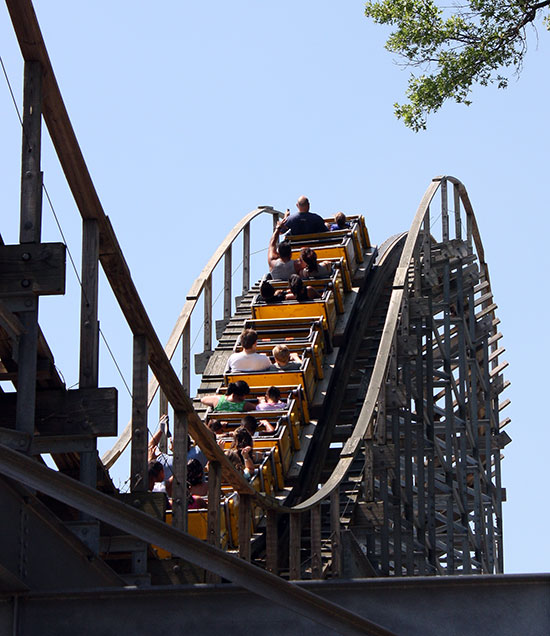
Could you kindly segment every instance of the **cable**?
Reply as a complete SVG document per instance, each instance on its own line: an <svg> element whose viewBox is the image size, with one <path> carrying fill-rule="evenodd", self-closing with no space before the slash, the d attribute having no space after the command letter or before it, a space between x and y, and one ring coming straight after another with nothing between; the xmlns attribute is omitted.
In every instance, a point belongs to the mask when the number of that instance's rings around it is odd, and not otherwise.
<svg viewBox="0 0 550 636"><path fill-rule="evenodd" d="M2 58L0 55L0 62L8 87L13 103L21 125L23 128L23 123L22 119L16 100L10 83L4 63Z"/></svg>
<svg viewBox="0 0 550 636"><path fill-rule="evenodd" d="M42 188L48 202L51 211L68 254L72 267L85 301L89 304L85 291L70 249L54 207L50 196L45 184L42 182ZM0 62L7 85L21 126L24 134L23 122L5 66L2 58L0 55ZM132 394L113 353L109 345L103 332L99 328L99 332L106 346L118 372L131 398ZM77 383L71 386L75 386L79 383Z"/></svg>

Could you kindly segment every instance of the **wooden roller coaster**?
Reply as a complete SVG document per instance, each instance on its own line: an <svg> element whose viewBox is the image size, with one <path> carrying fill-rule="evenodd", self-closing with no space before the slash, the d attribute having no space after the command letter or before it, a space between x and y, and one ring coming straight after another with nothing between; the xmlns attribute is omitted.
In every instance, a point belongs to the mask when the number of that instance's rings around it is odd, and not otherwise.
<svg viewBox="0 0 550 636"><path fill-rule="evenodd" d="M250 226L259 216L272 215L274 228L282 214L271 207L256 208L235 225L191 287L167 344L162 347L137 292L115 234L96 193L65 108L30 1L6 1L25 62L20 244L0 246L0 378L13 384L13 391L0 391L0 497L4 517L0 559L0 583L10 600L54 590L110 589L115 595L133 585L143 590L188 584L232 582L339 633L392 634L359 611L294 582L379 577L493 574L503 572L501 450L509 441L500 395L507 386L494 300L477 223L464 185L453 176L434 177L424 194L409 230L372 247L363 215L349 216L349 227L340 231L290 237L295 252L307 244L332 265L329 277L311 282L320 298L266 303L250 280ZM67 390L53 363L53 357L38 324L39 296L65 293L65 244L41 243L40 133L44 119L83 221L80 388ZM118 435L116 389L99 387L98 271L100 263L133 335L132 417L109 452L98 458L97 437ZM284 403L277 410L256 412L270 423L269 432L254 438L255 472L248 479L224 452L233 438L214 435L205 424L207 418L227 422L226 431L238 426L242 414L208 411L199 398L209 395L223 396L229 382L240 380L249 383L248 403L254 405L269 386L279 386ZM170 504L165 492L150 492L148 476L150 406L157 404L173 421L173 480ZM274 345L285 344L300 361L297 369L231 374L225 367L245 327L258 333L258 350L270 354ZM187 462L190 438L208 460L204 507L189 509ZM130 492L119 493L108 472L130 444ZM232 256L235 241L243 245L242 285L233 315ZM217 266L223 268L223 314L217 322L213 312L213 282ZM203 322L204 352L191 358L191 319ZM196 399L190 398L192 369L203 374ZM2 625L13 625L13 634L26 633L14 610ZM43 455L51 455L58 470L46 467ZM160 445L165 451L167 430L161 431ZM53 633L68 633L57 623Z"/></svg>

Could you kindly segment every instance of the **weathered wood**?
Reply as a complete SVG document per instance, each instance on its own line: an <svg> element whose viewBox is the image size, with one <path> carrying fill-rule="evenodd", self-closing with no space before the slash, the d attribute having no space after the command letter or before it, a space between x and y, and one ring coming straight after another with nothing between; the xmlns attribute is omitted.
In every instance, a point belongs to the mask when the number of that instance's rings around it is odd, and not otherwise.
<svg viewBox="0 0 550 636"><path fill-rule="evenodd" d="M100 260L109 281L125 317L134 334L147 334L150 349L149 364L155 376L160 379L172 407L193 414L192 403L171 366L168 357L159 341L135 287L115 234L108 219L105 215L90 176L63 102L32 7L10 3L9 8L24 58L28 60L39 60L44 68L44 93L43 114L53 143L81 215L85 218L97 218L100 225ZM219 449L214 448L216 440L209 440L205 433L200 431L198 418L190 418L194 436L200 441L203 448L213 458L220 458L229 477L241 489L252 492L252 488L239 476ZM231 244L242 227L256 216L265 212L273 213L271 209L257 209L247 215L239 225L235 235L227 239ZM131 426L112 455L115 459L121 455L121 447L126 447L130 438ZM211 262L222 257L228 246L223 244L207 265L208 277L213 269ZM197 279L196 283L200 288L203 283Z"/></svg>
<svg viewBox="0 0 550 636"><path fill-rule="evenodd" d="M28 255L36 249L35 245L41 241L42 191L42 176L40 171L41 151L42 75L42 65L36 60L25 62L24 79L22 154L21 170L20 241L27 246L0 246L0 270L2 274L0 281L0 296L9 293L25 293L35 290L34 277L27 268L22 277L19 265L29 262ZM18 357L17 430L33 434L34 426L38 331L38 298L25 298L25 311L20 316L24 331L20 336L18 344ZM15 264L13 259L16 253L20 257ZM14 274L14 269L19 269L19 275ZM28 246L28 251L23 251Z"/></svg>
<svg viewBox="0 0 550 636"><path fill-rule="evenodd" d="M321 540L321 509L319 505L312 508L310 512L311 553L311 575L312 579L317 579L322 578Z"/></svg>
<svg viewBox="0 0 550 636"><path fill-rule="evenodd" d="M373 453L374 471L376 473L381 470L395 467L395 453L394 444L387 444L381 445L375 444L372 448Z"/></svg>
<svg viewBox="0 0 550 636"><path fill-rule="evenodd" d="M208 532L207 539L210 544L219 547L220 543L220 507L221 485L221 468L219 462L210 462L208 472Z"/></svg>
<svg viewBox="0 0 550 636"><path fill-rule="evenodd" d="M25 332L20 335L17 361L18 369L17 392L15 396L17 400L16 409L16 429L33 434L35 425L36 383L38 328L38 298L29 298L25 301L29 304L29 311L21 312L19 316Z"/></svg>
<svg viewBox="0 0 550 636"><path fill-rule="evenodd" d="M462 238L461 207L460 196L460 192L459 188L457 184L453 184L453 198L454 204L455 226L455 235L457 239L461 240Z"/></svg>
<svg viewBox="0 0 550 636"><path fill-rule="evenodd" d="M251 496L243 493L239 494L239 522L238 526L239 556L246 561L250 561L251 555Z"/></svg>
<svg viewBox="0 0 550 636"><path fill-rule="evenodd" d="M204 329L204 351L208 352L212 350L212 275L207 280L203 289L204 301L204 323L203 321Z"/></svg>
<svg viewBox="0 0 550 636"><path fill-rule="evenodd" d="M244 226L243 233L243 279L242 294L244 295L250 288L250 222Z"/></svg>
<svg viewBox="0 0 550 636"><path fill-rule="evenodd" d="M130 479L130 487L132 492L144 492L148 490L148 439L147 416L148 344L146 336L142 335L134 335L133 352L132 410L132 433Z"/></svg>
<svg viewBox="0 0 550 636"><path fill-rule="evenodd" d="M2 274L0 281L0 297L18 296L30 294L41 295L56 295L65 293L66 247L61 243L46 243L34 244L29 243L18 245L0 245L0 270Z"/></svg>
<svg viewBox="0 0 550 636"><path fill-rule="evenodd" d="M224 321L230 321L232 310L232 248L230 245L224 256L224 314L223 312Z"/></svg>
<svg viewBox="0 0 550 636"><path fill-rule="evenodd" d="M98 287L99 229L97 221L93 219L83 219L82 253L81 296L80 345L80 357L79 388L98 387L99 332L98 311Z"/></svg>
<svg viewBox="0 0 550 636"><path fill-rule="evenodd" d="M190 390L191 357L191 324L189 320L183 330L182 335L182 385L186 393L189 394Z"/></svg>
<svg viewBox="0 0 550 636"><path fill-rule="evenodd" d="M14 341L25 332L25 328L19 318L0 300L0 325Z"/></svg>
<svg viewBox="0 0 550 636"><path fill-rule="evenodd" d="M382 501L361 502L357 504L354 516L354 524L358 527L370 527L381 526L385 523L384 514L384 506Z"/></svg>
<svg viewBox="0 0 550 636"><path fill-rule="evenodd" d="M216 547L220 548L220 536L221 506L220 498L221 496L221 467L219 462L210 462L208 472L208 499L207 542ZM219 576L211 572L207 572L206 582L213 584L222 581ZM240 555L250 561L250 554L245 553ZM239 527L240 529L241 520L239 516ZM250 546L250 537L247 542Z"/></svg>
<svg viewBox="0 0 550 636"><path fill-rule="evenodd" d="M36 60L31 61L26 60L24 70L23 105L23 128L21 174L20 243L40 243L41 237L42 203L41 146L41 127L43 94L42 85L43 69L41 63Z"/></svg>
<svg viewBox="0 0 550 636"><path fill-rule="evenodd" d="M301 580L301 561L300 557L301 547L301 516L299 512L291 512L290 516L289 549L289 580Z"/></svg>
<svg viewBox="0 0 550 636"><path fill-rule="evenodd" d="M173 473L172 495L173 499L173 518L172 523L174 527L187 532L187 513L188 505L187 482L188 427L187 416L184 412L175 411L174 416L173 439L173 463L172 467Z"/></svg>
<svg viewBox="0 0 550 636"><path fill-rule="evenodd" d="M441 206L442 232L442 236L443 242L447 242L449 239L449 229L448 206L447 182L445 179L441 181Z"/></svg>
<svg viewBox="0 0 550 636"><path fill-rule="evenodd" d="M340 514L340 502L339 489L335 488L331 493L330 498L330 520L332 561L331 568L332 578L340 578L342 574L342 548L341 537Z"/></svg>
<svg viewBox="0 0 550 636"><path fill-rule="evenodd" d="M278 537L277 514L274 510L267 510L266 531L266 570L274 574L278 575Z"/></svg>
<svg viewBox="0 0 550 636"><path fill-rule="evenodd" d="M68 435L111 436L116 434L117 428L117 390L113 388L98 388L94 389L78 389L66 391L61 389L41 390L36 392L36 428L42 435ZM0 425L7 428L15 428L17 393L1 393L0 398Z"/></svg>
<svg viewBox="0 0 550 636"><path fill-rule="evenodd" d="M82 251L80 337L79 388L94 388L98 386L99 370L99 337L98 304L99 228L97 221L93 219L83 219ZM97 474L97 452L95 439L90 439L91 448L80 454L80 480L86 484L96 488Z"/></svg>

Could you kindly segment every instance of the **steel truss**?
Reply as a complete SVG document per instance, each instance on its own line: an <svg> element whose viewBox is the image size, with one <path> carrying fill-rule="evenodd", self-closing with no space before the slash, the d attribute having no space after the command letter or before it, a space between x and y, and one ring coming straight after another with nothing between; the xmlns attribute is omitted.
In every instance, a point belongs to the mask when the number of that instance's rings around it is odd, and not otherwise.
<svg viewBox="0 0 550 636"><path fill-rule="evenodd" d="M405 251L394 284L394 295L400 296L396 327L392 334L384 381L365 440L365 466L361 492L352 527L376 573L383 575L407 575L495 573L503 572L502 527L501 449L510 440L499 420L499 395L506 386L501 373L507 363L499 363L498 326L484 255L471 206L464 187L456 178L435 179L426 193L408 238L410 259ZM439 186L441 190L441 239L434 238L429 204ZM454 187L454 237L450 237L447 186L449 181ZM461 201L464 205L466 220L461 213Z"/></svg>

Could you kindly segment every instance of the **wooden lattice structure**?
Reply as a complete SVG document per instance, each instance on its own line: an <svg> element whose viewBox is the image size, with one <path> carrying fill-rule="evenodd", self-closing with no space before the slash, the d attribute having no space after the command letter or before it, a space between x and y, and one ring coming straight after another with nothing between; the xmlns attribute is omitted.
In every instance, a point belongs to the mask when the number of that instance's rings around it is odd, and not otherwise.
<svg viewBox="0 0 550 636"><path fill-rule="evenodd" d="M0 246L0 353L2 378L13 382L15 393L0 393L0 496L11 524L0 554L0 579L7 590L42 590L52 585L52 564L63 558L68 564L61 581L69 588L144 586L227 579L334 629L352 633L390 634L361 616L292 584L288 580L381 576L502 573L503 568L501 450L508 441L499 397L505 386L498 325L483 248L470 201L463 185L454 177L437 177L428 187L409 231L373 249L366 234L350 277L348 294L326 361L327 373L311 412L316 431L283 498L254 488L233 466L203 424L201 411L189 396L191 361L190 322L197 305L202 309L204 352L194 361L207 391L224 381L216 370L227 357L223 339L244 323L254 290L250 280L250 224L265 213L276 223L281 213L269 207L253 210L238 223L211 258L191 289L167 345L162 347L137 292L115 234L101 206L69 120L30 1L7 1L25 62L20 244ZM52 356L38 323L39 296L65 293L65 245L41 243L41 201L40 140L42 119L46 124L82 217L80 388L68 391L54 368ZM96 438L118 434L116 389L99 387L98 270L101 265L133 335L132 418L109 453L99 459ZM171 527L153 512L158 501L147 489L148 411L158 391L161 411L174 414L174 489ZM188 433L209 459L207 535L203 542L187 533L186 461ZM234 553L220 550L222 479L238 493L239 507ZM130 493L122 497L110 482L108 470L131 443ZM243 274L236 314L232 316L232 248L238 236L243 238ZM217 324L213 312L213 273L220 263L223 268L223 314ZM152 544L169 553L171 560L155 570L150 557ZM104 554L116 552L128 556L128 572L116 570ZM59 471L48 470L38 459L44 453L52 454ZM181 376L171 363L176 351L181 357ZM261 532L252 532L256 517L263 517ZM216 347L212 335L214 324L220 341ZM41 537L34 547L27 537Z"/></svg>

